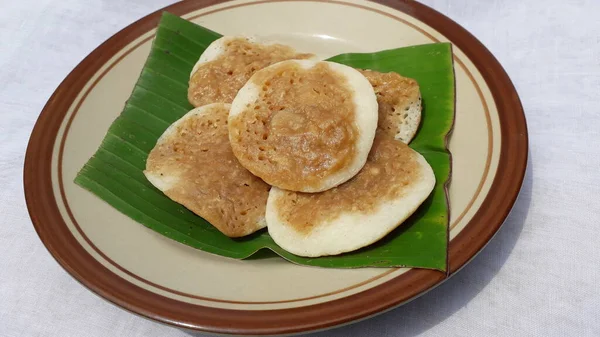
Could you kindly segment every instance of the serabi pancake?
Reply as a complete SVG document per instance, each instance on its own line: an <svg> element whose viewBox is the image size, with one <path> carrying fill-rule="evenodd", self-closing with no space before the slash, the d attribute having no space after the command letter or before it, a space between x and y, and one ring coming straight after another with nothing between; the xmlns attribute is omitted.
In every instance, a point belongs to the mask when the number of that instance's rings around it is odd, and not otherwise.
<svg viewBox="0 0 600 337"><path fill-rule="evenodd" d="M404 77L394 72L383 73L370 70L359 70L369 81L373 87L376 94L379 107L379 114L378 129L407 144L411 141L417 132L420 123L422 106L419 85L414 79Z"/></svg>
<svg viewBox="0 0 600 337"><path fill-rule="evenodd" d="M271 185L288 190L307 192L319 192L341 184L357 174L364 164L373 141L377 124L377 103L373 89L364 76L351 67L331 62L302 60L289 60L275 64L256 72L238 93L233 102L229 117L229 135L233 151L242 165Z"/></svg>
<svg viewBox="0 0 600 337"><path fill-rule="evenodd" d="M256 71L280 61L292 59L308 59L313 58L314 54L299 53L289 46L267 42L259 42L255 37L225 36L211 43L201 56L191 72L188 91L188 99L191 104L196 107L216 102L231 103L238 91Z"/></svg>
<svg viewBox="0 0 600 337"><path fill-rule="evenodd" d="M266 202L270 186L265 183L240 165L231 150L228 137L227 120L230 104L216 103L193 109L169 127L158 140L156 145L148 156L144 173L149 181L171 199L183 205L208 221L224 234L230 237L238 237L250 234L266 226L264 218Z"/></svg>
<svg viewBox="0 0 600 337"><path fill-rule="evenodd" d="M435 178L432 168L421 155L404 144L379 131L367 162L361 172L348 182L324 192L310 194L282 190L274 187L269 194L266 211L266 218L269 233L275 242L284 249L296 255L311 257L334 255L355 250L378 241L406 220L421 204L428 197L435 185Z"/></svg>

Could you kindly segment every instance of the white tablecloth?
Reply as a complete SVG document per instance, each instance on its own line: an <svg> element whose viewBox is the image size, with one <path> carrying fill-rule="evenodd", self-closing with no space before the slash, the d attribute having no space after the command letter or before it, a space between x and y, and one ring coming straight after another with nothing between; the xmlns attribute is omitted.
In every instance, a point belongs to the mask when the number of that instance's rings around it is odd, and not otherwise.
<svg viewBox="0 0 600 337"><path fill-rule="evenodd" d="M506 224L483 252L458 274L441 286L409 304L369 320L313 336L467 336L566 336L600 336L600 238L600 158L600 4L600 0L426 0L427 4L456 20L482 41L500 60L516 85L524 105L529 125L531 152L530 168L519 200ZM21 178L24 154L30 132L43 105L68 72L100 43L133 21L172 2L168 0L0 0L0 336L190 336L185 332L140 318L110 304L91 293L73 279L53 260L36 235L27 214Z"/></svg>

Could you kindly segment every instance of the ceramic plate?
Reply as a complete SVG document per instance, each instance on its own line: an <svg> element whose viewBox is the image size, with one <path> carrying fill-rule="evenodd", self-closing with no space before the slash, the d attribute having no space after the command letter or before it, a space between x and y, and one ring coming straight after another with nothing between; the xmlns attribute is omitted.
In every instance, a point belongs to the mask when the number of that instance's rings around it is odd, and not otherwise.
<svg viewBox="0 0 600 337"><path fill-rule="evenodd" d="M98 147L110 124L117 117L129 96L147 56L160 14L160 10L132 24L102 44L74 69L54 93L42 112L32 134L26 156L24 177L27 203L34 226L49 251L69 273L92 291L127 310L175 326L215 333L252 335L295 333L327 328L365 318L409 301L444 281L449 275L433 270L397 268L371 268L347 270L325 269L297 266L276 257L241 261L215 256L174 242L133 221L72 182L77 172ZM452 156L452 179L449 191L451 209L449 259L449 274L455 273L481 250L499 228L513 205L521 185L527 163L527 133L525 119L517 93L503 69L486 48L460 26L430 8L413 1L356 2L343 0L327 1L239 1L189 0L164 9L223 34L251 34L262 35L326 57L345 52L367 52L446 40L453 44L456 76L456 119L449 145Z"/></svg>

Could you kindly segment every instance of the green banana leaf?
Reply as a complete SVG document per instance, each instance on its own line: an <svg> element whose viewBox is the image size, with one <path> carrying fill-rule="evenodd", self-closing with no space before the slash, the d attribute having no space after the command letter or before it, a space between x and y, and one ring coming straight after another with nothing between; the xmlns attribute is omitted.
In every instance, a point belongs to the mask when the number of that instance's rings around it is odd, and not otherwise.
<svg viewBox="0 0 600 337"><path fill-rule="evenodd" d="M435 171L437 182L434 192L410 219L382 240L366 248L338 256L315 258L305 258L293 255L278 247L265 230L240 239L231 239L222 234L206 221L167 197L148 182L143 173L147 156L159 137L168 126L193 108L187 101L187 88L190 71L200 55L211 42L222 35L165 12L160 22L150 54L137 83L120 116L114 121L100 147L74 179L77 184L93 193L124 214L159 233L179 242L204 251L235 259L262 258L271 255L262 248L269 249L287 260L298 264L332 268L379 267L406 266L446 270L448 212L447 199L444 186L450 175L450 157L445 145L445 139L452 126L454 111L454 84L451 45L442 43L402 48L370 54L346 54L333 57L331 61L385 72L394 71L417 80L421 86L424 108L421 128L410 146L425 156Z"/></svg>

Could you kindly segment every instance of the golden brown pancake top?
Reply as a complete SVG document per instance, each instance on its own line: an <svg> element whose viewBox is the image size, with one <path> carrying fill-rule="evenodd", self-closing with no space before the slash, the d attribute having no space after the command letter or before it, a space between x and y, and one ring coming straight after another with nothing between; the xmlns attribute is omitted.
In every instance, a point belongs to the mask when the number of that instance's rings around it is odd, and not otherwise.
<svg viewBox="0 0 600 337"><path fill-rule="evenodd" d="M333 71L325 62L306 69L292 61L284 65L263 70L251 79L260 91L258 99L230 121L230 131L233 150L242 164L252 172L272 185L289 190L304 190L308 187L317 187L329 176L348 166L354 159L357 153L356 144L360 132L355 124L356 109L353 100L353 92L349 87L346 78Z"/></svg>
<svg viewBox="0 0 600 337"><path fill-rule="evenodd" d="M405 144L380 131L376 135L373 145L366 163L362 170L354 177L345 183L326 191L318 193L305 193L285 191L284 196L277 199L276 204L283 221L289 224L300 233L309 233L315 226L337 218L344 213L353 212L368 214L376 211L385 202L402 196L408 186L419 179L422 173L420 165L417 161L417 154Z"/></svg>
<svg viewBox="0 0 600 337"><path fill-rule="evenodd" d="M241 166L233 154L229 142L227 126L228 106L219 104L213 107L208 112L188 118L175 128L176 136L168 136L151 151L147 160L146 171L163 176L175 176L178 181L173 188L163 192L169 197L205 219L227 236L236 237L247 235L258 229L257 223L264 220L266 203L270 186Z"/></svg>
<svg viewBox="0 0 600 337"><path fill-rule="evenodd" d="M231 103L239 90L255 72L277 62L292 59L307 59L313 57L313 54L298 53L291 47L279 44L266 45L250 42L244 38L237 38L227 41L224 46L226 50L214 60L201 65L194 73L189 81L188 100L193 106L197 107L212 103Z"/></svg>
<svg viewBox="0 0 600 337"><path fill-rule="evenodd" d="M373 87L377 97L378 107L378 129L393 137L400 131L400 127L407 115L407 111L410 105L419 101L420 97L419 84L413 79L404 77L394 72L385 73L369 70L359 70L369 81Z"/></svg>

